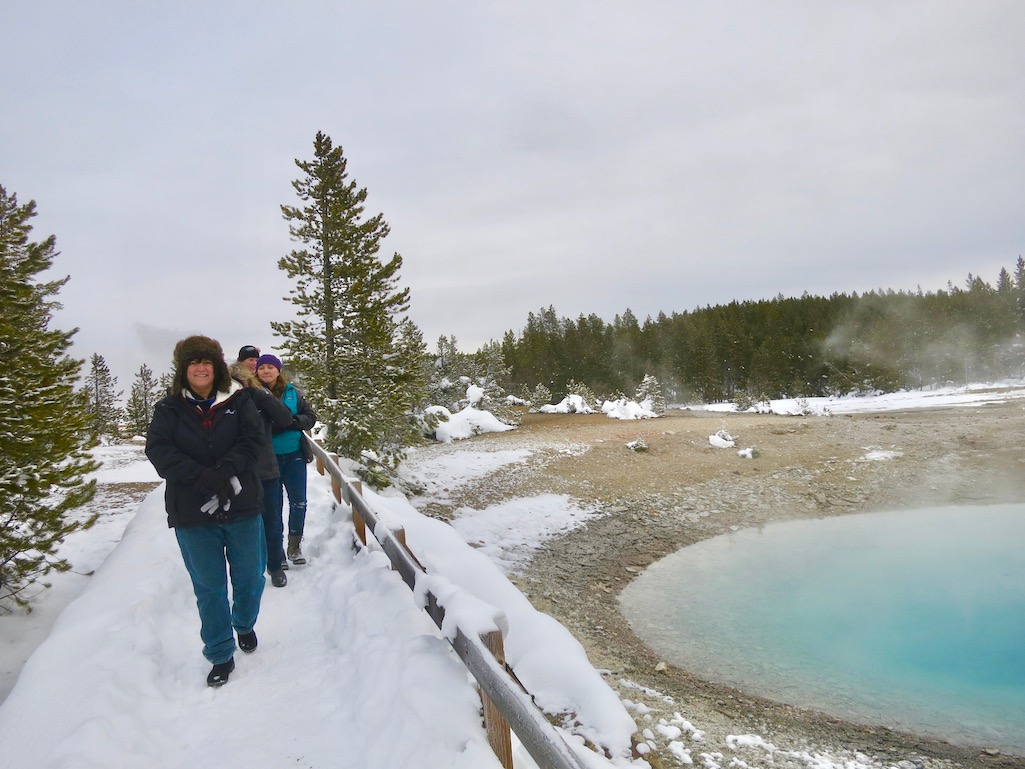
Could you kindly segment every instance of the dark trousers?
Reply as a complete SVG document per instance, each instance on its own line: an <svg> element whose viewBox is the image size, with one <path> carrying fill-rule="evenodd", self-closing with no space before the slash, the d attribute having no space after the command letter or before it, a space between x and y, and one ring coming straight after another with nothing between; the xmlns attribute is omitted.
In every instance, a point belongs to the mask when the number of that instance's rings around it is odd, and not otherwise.
<svg viewBox="0 0 1025 769"><path fill-rule="evenodd" d="M264 506L262 516L266 541L267 559L267 571L277 571L282 569L285 559L283 538L282 503L283 505L282 487L280 478L263 479L263 500Z"/></svg>

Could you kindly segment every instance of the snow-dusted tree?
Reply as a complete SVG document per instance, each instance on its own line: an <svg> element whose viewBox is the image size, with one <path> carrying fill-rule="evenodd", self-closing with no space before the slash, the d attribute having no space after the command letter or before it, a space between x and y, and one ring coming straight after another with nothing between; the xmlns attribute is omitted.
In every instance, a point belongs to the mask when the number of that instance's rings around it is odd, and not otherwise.
<svg viewBox="0 0 1025 769"><path fill-rule="evenodd" d="M68 332L49 328L53 311L60 307L55 297L68 278L39 283L36 276L50 268L57 253L53 235L39 242L30 242L35 202L19 207L16 196L0 186L0 612L9 611L16 605L27 607L32 587L46 586L42 581L51 570L66 571L71 564L57 556L58 546L69 533L92 525L96 516L86 520L70 520L69 512L87 502L94 495L95 481L86 481L86 475L97 467L88 454L91 432L85 395L74 388L82 363L66 355L76 329Z"/></svg>
<svg viewBox="0 0 1025 769"><path fill-rule="evenodd" d="M666 408L665 397L661 386L655 376L648 374L643 379L636 392L635 399L638 403L642 403L646 400L650 402L652 411L659 415L665 414Z"/></svg>
<svg viewBox="0 0 1025 769"><path fill-rule="evenodd" d="M538 411L541 407L552 404L552 393L550 389L542 383L538 383L533 390L529 399L531 404L531 411Z"/></svg>
<svg viewBox="0 0 1025 769"><path fill-rule="evenodd" d="M466 356L458 350L456 337L443 335L439 337L428 386L431 405L442 406L453 412L460 410L459 401L464 398L469 381L463 378L467 375Z"/></svg>
<svg viewBox="0 0 1025 769"><path fill-rule="evenodd" d="M133 435L141 436L146 434L155 404L161 398L158 394L160 390L158 381L154 377L153 371L146 364L142 364L135 376L125 410L126 420Z"/></svg>
<svg viewBox="0 0 1025 769"><path fill-rule="evenodd" d="M479 409L488 411L505 424L516 425L520 423L519 413L512 408L508 400L506 387L509 379L510 369L505 363L501 345L496 342L488 342L477 351L469 355L469 368L468 375L472 383L480 387L483 393L476 405Z"/></svg>
<svg viewBox="0 0 1025 769"><path fill-rule="evenodd" d="M304 175L292 184L303 206L281 206L293 239L303 246L280 260L278 265L296 282L288 298L298 308L296 320L271 323L273 330L284 339L283 347L301 377L308 397L325 425L328 448L356 461L375 460L393 468L401 458L403 447L419 439L410 417L423 394L422 371L411 357L414 348L402 341L401 315L408 309L409 291L397 285L402 259L398 252L385 262L379 256L382 241L391 231L381 215L365 216L366 191L348 179L346 157L327 135L318 132L314 140L314 160L295 160Z"/></svg>
<svg viewBox="0 0 1025 769"><path fill-rule="evenodd" d="M96 437L102 441L117 441L120 437L120 423L124 417L123 410L117 405L124 391L115 391L117 377L113 376L103 357L95 352L90 359L90 367L85 379L85 392L87 396L92 428Z"/></svg>
<svg viewBox="0 0 1025 769"><path fill-rule="evenodd" d="M501 421L509 425L519 424L519 415L509 404L505 386L510 370L505 364L501 344L494 342L488 343L476 352L467 354L459 351L455 337L441 336L439 340L430 386L430 394L434 405L440 405L453 412L458 412L470 405L478 409L488 411ZM470 387L474 387L472 403L468 391Z"/></svg>
<svg viewBox="0 0 1025 769"><path fill-rule="evenodd" d="M597 405L597 400L592 390L587 385L571 379L565 386L566 396L578 395L586 406L593 408Z"/></svg>

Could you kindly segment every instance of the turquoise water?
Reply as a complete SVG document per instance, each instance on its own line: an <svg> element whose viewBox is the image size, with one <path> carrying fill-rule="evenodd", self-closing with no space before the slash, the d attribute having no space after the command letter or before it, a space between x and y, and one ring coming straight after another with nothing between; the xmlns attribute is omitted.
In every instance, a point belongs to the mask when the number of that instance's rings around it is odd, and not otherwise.
<svg viewBox="0 0 1025 769"><path fill-rule="evenodd" d="M620 595L622 611L639 637L666 659L711 680L728 683L772 699L828 712L850 720L934 736L959 744L982 745L1025 755L1025 505L997 505L880 513L781 523L720 536L683 549L651 566Z"/></svg>

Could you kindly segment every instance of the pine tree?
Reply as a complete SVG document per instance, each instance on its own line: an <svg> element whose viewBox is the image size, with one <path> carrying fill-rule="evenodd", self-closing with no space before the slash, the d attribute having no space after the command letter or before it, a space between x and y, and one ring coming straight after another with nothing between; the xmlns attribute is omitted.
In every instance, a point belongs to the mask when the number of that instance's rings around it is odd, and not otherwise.
<svg viewBox="0 0 1025 769"><path fill-rule="evenodd" d="M470 405L489 412L505 424L516 425L520 422L519 414L508 403L506 387L510 369L505 363L502 347L498 342L490 342L471 355L458 351L456 338L442 335L439 340L429 387L432 404L443 406L453 413L460 411ZM471 385L480 388L480 398L471 404L468 395L468 389Z"/></svg>
<svg viewBox="0 0 1025 769"><path fill-rule="evenodd" d="M412 416L426 385L411 346L402 343L402 315L408 309L409 291L397 285L402 259L397 252L386 263L378 256L382 240L391 232L382 215L365 216L366 191L348 179L347 162L341 147L334 147L330 138L319 131L314 140L314 159L294 161L305 176L292 182L303 207L281 206L293 239L305 246L280 259L278 266L296 281L289 300L298 307L298 320L271 323L294 367L301 373L308 397L325 425L328 448L344 456L392 469L402 457L403 447L418 439Z"/></svg>
<svg viewBox="0 0 1025 769"><path fill-rule="evenodd" d="M136 374L130 393L125 412L127 423L133 435L141 436L146 434L153 413L153 409L159 398L159 384L155 378L153 372L146 364L142 364Z"/></svg>
<svg viewBox="0 0 1025 769"><path fill-rule="evenodd" d="M664 394L662 388L657 379L654 375L646 374L637 389L635 399L639 404L648 401L651 405L651 409L655 414L662 415L666 413L666 406Z"/></svg>
<svg viewBox="0 0 1025 769"><path fill-rule="evenodd" d="M91 416L92 428L96 437L102 441L115 442L120 438L120 424L124 416L123 410L117 405L124 391L115 391L117 377L113 376L103 357L95 352L90 359L90 368L85 380L85 391Z"/></svg>
<svg viewBox="0 0 1025 769"><path fill-rule="evenodd" d="M16 196L0 185L0 611L10 611L14 605L28 607L32 587L47 586L42 581L50 571L66 571L71 565L56 555L59 544L72 532L92 525L96 516L84 521L69 520L69 512L87 502L95 492L95 481L86 481L86 475L98 467L88 454L91 430L85 395L74 388L82 363L67 356L74 330L67 332L49 328L53 312L60 306L55 297L68 278L39 283L36 276L50 268L57 253L53 235L39 242L30 241L35 202L19 207Z"/></svg>

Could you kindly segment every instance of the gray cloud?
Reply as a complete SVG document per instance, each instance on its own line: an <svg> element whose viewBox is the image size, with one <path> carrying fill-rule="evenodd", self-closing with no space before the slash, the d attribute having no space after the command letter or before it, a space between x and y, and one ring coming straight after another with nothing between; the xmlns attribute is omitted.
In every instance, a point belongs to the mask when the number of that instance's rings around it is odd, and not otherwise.
<svg viewBox="0 0 1025 769"><path fill-rule="evenodd" d="M278 206L293 202L294 157L309 158L315 131L324 130L346 149L351 176L369 191L368 212L382 212L393 228L384 250L402 252L413 317L432 346L439 334L455 335L467 350L523 326L527 312L552 304L561 315L674 312L734 300L879 288L936 290L973 272L993 282L1000 267L1013 267L1025 237L1018 199L1025 182L1025 49L1020 44L1025 7L1015 1L826 4L810 1L718 3L527 2L508 6L319 2L263 7L241 2L147 6L124 2L65 4L44 0L7 10L0 43L14 69L0 122L0 184L39 205L36 233L58 237L57 273L71 275L58 323L79 328L75 354L103 353L126 389L141 362L163 371L175 336L198 331L219 337L229 353L245 342L273 347L269 321L291 317L287 278L275 265L292 246Z"/></svg>

